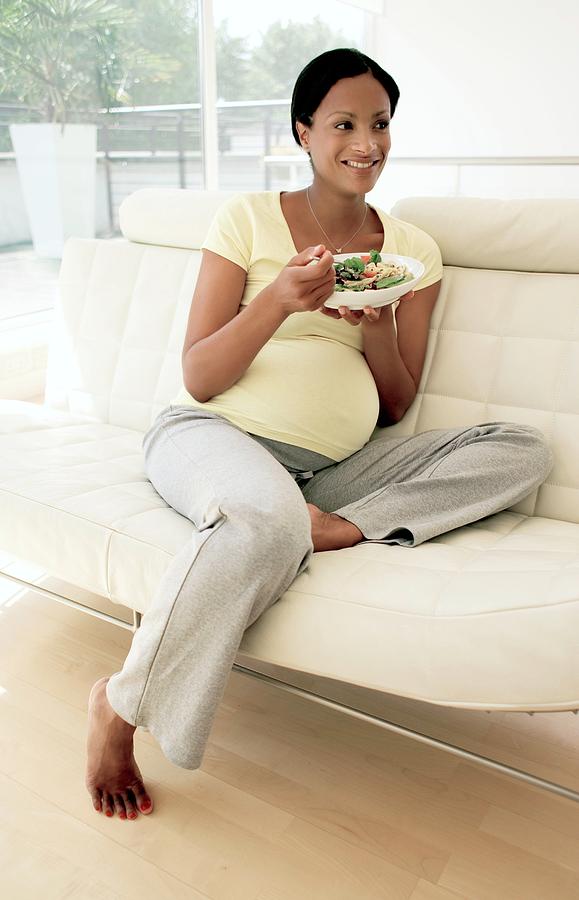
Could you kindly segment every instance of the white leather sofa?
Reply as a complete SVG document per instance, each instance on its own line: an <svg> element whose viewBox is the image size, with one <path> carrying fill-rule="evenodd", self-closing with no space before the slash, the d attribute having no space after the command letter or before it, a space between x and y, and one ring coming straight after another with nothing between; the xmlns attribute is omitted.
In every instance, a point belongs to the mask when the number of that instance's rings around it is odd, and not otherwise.
<svg viewBox="0 0 579 900"><path fill-rule="evenodd" d="M239 651L244 657L440 705L481 710L561 711L579 708L579 200L490 200L455 198L417 198L400 201L391 213L424 228L439 242L445 266L442 290L434 314L419 395L401 422L387 430L394 435L503 419L539 426L555 449L555 466L540 489L513 508L413 548L365 542L349 549L315 554L309 568L245 634ZM45 405L0 400L0 548L138 613L145 614L162 574L195 527L159 497L144 473L141 440L153 419L176 395L181 383L181 352L188 311L201 256L199 247L214 211L228 193L146 189L129 196L121 208L122 240L69 240L62 263L59 301L49 352Z"/></svg>

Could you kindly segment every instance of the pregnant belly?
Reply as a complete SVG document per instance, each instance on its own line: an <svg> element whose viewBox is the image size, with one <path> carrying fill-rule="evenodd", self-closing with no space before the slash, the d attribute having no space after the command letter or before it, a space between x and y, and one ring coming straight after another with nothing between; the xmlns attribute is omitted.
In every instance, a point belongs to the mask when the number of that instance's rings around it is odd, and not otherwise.
<svg viewBox="0 0 579 900"><path fill-rule="evenodd" d="M376 424L379 410L379 399L373 376L363 355L359 350L337 342L321 338L272 340L265 345L239 381L217 399L219 408L225 413L237 413L256 423L295 437L298 444L301 438L311 438L335 448L333 458L343 458L363 446L369 439Z"/></svg>

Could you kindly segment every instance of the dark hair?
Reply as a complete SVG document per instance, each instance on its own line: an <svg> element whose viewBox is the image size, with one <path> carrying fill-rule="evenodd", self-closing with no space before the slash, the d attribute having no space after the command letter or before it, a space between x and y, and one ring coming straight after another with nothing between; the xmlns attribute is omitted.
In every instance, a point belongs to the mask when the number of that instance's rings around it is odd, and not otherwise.
<svg viewBox="0 0 579 900"><path fill-rule="evenodd" d="M311 126L313 114L333 85L343 78L353 77L370 72L385 89L390 99L391 115L393 115L400 95L400 91L394 79L371 58L354 48L337 48L323 53L309 62L299 74L294 87L291 104L291 120L293 137L301 148L301 144L296 127L296 121Z"/></svg>

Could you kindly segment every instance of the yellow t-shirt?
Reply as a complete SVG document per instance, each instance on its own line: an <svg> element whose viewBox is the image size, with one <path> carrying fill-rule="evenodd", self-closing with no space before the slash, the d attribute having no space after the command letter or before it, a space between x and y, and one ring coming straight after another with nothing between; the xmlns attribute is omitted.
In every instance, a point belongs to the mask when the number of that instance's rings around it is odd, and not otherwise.
<svg viewBox="0 0 579 900"><path fill-rule="evenodd" d="M196 400L183 388L170 405L192 405L220 414L247 432L311 450L337 461L348 457L367 443L376 426L379 410L379 397L373 376L364 356L361 329L316 312L292 313L270 338L238 381L228 389L205 403ZM242 193L224 202L217 212L202 246L232 261L248 273L240 310L274 279L297 251L281 208L280 191ZM428 234L415 226L392 217L375 207L384 227L383 252L410 256L422 260L426 273L414 290L419 290L442 279L442 262L438 246Z"/></svg>

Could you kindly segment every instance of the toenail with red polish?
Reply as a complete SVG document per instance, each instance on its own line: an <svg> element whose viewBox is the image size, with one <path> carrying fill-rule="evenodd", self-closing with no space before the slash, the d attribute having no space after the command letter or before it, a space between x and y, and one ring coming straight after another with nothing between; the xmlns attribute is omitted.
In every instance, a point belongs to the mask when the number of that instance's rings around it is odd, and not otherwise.
<svg viewBox="0 0 579 900"><path fill-rule="evenodd" d="M144 810L149 809L151 806L151 802L148 800L146 800L141 803L141 809Z"/></svg>

